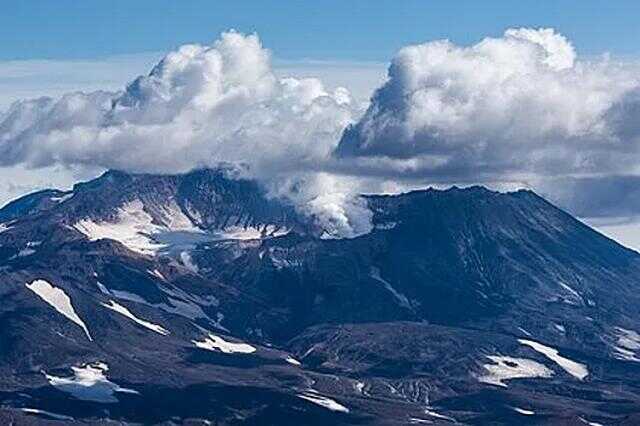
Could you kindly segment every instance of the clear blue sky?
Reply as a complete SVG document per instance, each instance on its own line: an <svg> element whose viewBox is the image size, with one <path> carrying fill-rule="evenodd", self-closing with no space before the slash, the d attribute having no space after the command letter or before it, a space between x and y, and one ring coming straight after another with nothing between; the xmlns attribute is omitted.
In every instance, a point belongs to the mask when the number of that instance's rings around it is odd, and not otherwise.
<svg viewBox="0 0 640 426"><path fill-rule="evenodd" d="M0 21L0 60L44 58L85 58L153 51L165 51L188 42L210 42L222 31L231 28L246 32L258 31L265 44L280 58L289 59L309 58L387 61L397 49L406 44L440 38L448 38L459 43L470 43L488 35L500 35L505 28L513 26L551 26L568 36L582 54L596 54L606 51L621 55L638 55L640 51L640 0L597 1L591 0L561 0L455 1L377 0L279 1L129 0L15 0L3 5Z"/></svg>

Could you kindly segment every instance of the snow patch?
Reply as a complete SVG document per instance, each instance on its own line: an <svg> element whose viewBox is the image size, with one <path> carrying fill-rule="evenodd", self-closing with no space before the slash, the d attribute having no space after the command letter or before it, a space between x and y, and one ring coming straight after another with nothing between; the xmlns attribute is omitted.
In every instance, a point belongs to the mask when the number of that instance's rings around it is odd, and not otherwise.
<svg viewBox="0 0 640 426"><path fill-rule="evenodd" d="M504 387L508 387L504 380L528 378L549 378L555 373L543 365L533 360L524 358L515 358L507 356L490 355L486 357L494 363L482 365L488 374L478 377L478 380L483 383Z"/></svg>
<svg viewBox="0 0 640 426"><path fill-rule="evenodd" d="M417 418L409 418L409 423L412 424L432 424L433 422L429 420Z"/></svg>
<svg viewBox="0 0 640 426"><path fill-rule="evenodd" d="M204 297L195 294L189 293L177 288L170 289L164 286L159 286L158 288L167 295L172 296L167 299L174 307L170 307L165 304L154 305L168 312L174 313L191 319L204 318L214 323L218 322L211 319L205 314L200 305L209 306L219 306L219 301L215 297L211 295Z"/></svg>
<svg viewBox="0 0 640 426"><path fill-rule="evenodd" d="M588 420L581 417L579 417L579 420L585 424L589 425L590 426L604 426L603 424L595 422L588 421Z"/></svg>
<svg viewBox="0 0 640 426"><path fill-rule="evenodd" d="M107 379L105 374L109 370L107 363L98 362L78 367L71 367L74 374L72 377L57 377L43 373L50 384L62 391L70 394L76 398L81 400L105 403L114 403L119 401L114 395L115 392L134 394L139 394L135 390L123 388Z"/></svg>
<svg viewBox="0 0 640 426"><path fill-rule="evenodd" d="M44 301L51 306L58 312L82 328L89 340L93 340L89 333L88 329L85 324L78 315L72 305L71 300L67 294L62 289L55 287L45 280L35 280L30 283L26 283L26 287L33 292Z"/></svg>
<svg viewBox="0 0 640 426"><path fill-rule="evenodd" d="M560 324L553 324L555 329L559 331L560 333L565 334L566 332L566 330L564 326Z"/></svg>
<svg viewBox="0 0 640 426"><path fill-rule="evenodd" d="M0 234L6 231L7 231L13 227L11 226L10 226L12 222L8 223L0 223Z"/></svg>
<svg viewBox="0 0 640 426"><path fill-rule="evenodd" d="M36 253L36 252L34 249L30 248L24 248L18 252L17 257L26 257Z"/></svg>
<svg viewBox="0 0 640 426"><path fill-rule="evenodd" d="M110 293L107 293L119 299L125 300L146 305L149 306L158 307L158 304L155 305L148 302L142 297L136 294L122 290L106 290Z"/></svg>
<svg viewBox="0 0 640 426"><path fill-rule="evenodd" d="M520 414L530 416L535 414L535 412L534 411L528 410L522 408L514 407L513 410Z"/></svg>
<svg viewBox="0 0 640 426"><path fill-rule="evenodd" d="M231 240L249 240L260 239L266 236L275 237L286 235L289 231L288 229L278 227L274 225L268 225L262 228L252 227L230 226L218 231L212 231L212 235L217 239L224 240L230 239Z"/></svg>
<svg viewBox="0 0 640 426"><path fill-rule="evenodd" d="M301 366L301 363L297 360L294 358L290 356L289 356L284 360L287 362L293 365L297 366Z"/></svg>
<svg viewBox="0 0 640 426"><path fill-rule="evenodd" d="M395 222L391 221L393 222L379 223L378 223L374 225L374 229L379 230L390 230L395 228L398 224L399 223Z"/></svg>
<svg viewBox="0 0 640 426"><path fill-rule="evenodd" d="M424 412L427 416L433 417L438 419L445 420L456 423L458 422L452 417L441 414L428 407L427 407Z"/></svg>
<svg viewBox="0 0 640 426"><path fill-rule="evenodd" d="M558 350L553 348L531 340L519 339L519 343L530 347L536 351L544 355L557 364L568 373L578 379L583 380L589 373L586 365L582 364L561 356Z"/></svg>
<svg viewBox="0 0 640 426"><path fill-rule="evenodd" d="M287 250L279 249L269 248L268 253L269 259L274 267L279 270L289 268L297 268L302 266L304 260L297 258L287 258L288 255Z"/></svg>
<svg viewBox="0 0 640 426"><path fill-rule="evenodd" d="M153 269L155 270L149 270L148 272L152 275L156 277L162 279L160 280L166 281L166 279L158 269Z"/></svg>
<svg viewBox="0 0 640 426"><path fill-rule="evenodd" d="M380 271L377 267L372 267L370 274L371 278L383 284L386 290L388 290L394 297L399 305L408 309L412 309L410 303L407 297L403 294L399 292L387 281L381 277Z"/></svg>
<svg viewBox="0 0 640 426"><path fill-rule="evenodd" d="M531 336L531 333L524 329L525 328L517 327L518 330L524 334L528 336Z"/></svg>
<svg viewBox="0 0 640 426"><path fill-rule="evenodd" d="M208 319L213 322L204 312L200 306L194 302L182 300L170 297L168 299L168 303L150 303L142 297L136 294L120 290L111 290L110 294L119 299L126 300L159 309L169 313L177 315L193 320L200 318ZM169 294L178 294L161 287L159 287L160 290Z"/></svg>
<svg viewBox="0 0 640 426"><path fill-rule="evenodd" d="M229 354L238 353L248 354L256 351L256 348L246 343L237 343L226 341L220 337L213 334L209 333L207 337L202 341L191 340L198 348L214 351L218 351Z"/></svg>
<svg viewBox="0 0 640 426"><path fill-rule="evenodd" d="M85 235L92 241L103 239L109 239L117 241L121 243L131 250L143 254L153 254L165 246L154 241L150 236L161 231L162 227L152 223L152 217L144 210L142 202L138 200L135 200L124 204L117 212L116 215L117 219L113 222L96 222L90 219L85 219L80 221L73 225L74 228Z"/></svg>
<svg viewBox="0 0 640 426"><path fill-rule="evenodd" d="M131 250L146 255L154 255L160 252L177 253L192 249L198 244L212 241L225 240L248 240L259 239L269 236L278 236L286 234L290 231L272 224L260 228L252 227L231 226L220 230L205 231L197 227L182 211L175 201L171 201L165 206L154 206L153 210L157 217L156 221L145 209L144 203L137 199L126 203L117 210L113 221L95 221L89 217L79 221L72 226L92 241L103 239L110 239L120 242Z"/></svg>
<svg viewBox="0 0 640 426"><path fill-rule="evenodd" d="M167 335L171 333L161 326L141 319L137 317L132 313L125 307L110 299L109 304L100 303L105 307L122 315L128 318L138 324L161 335Z"/></svg>
<svg viewBox="0 0 640 426"><path fill-rule="evenodd" d="M19 410L24 413L38 415L48 417L54 420L68 421L72 421L76 420L72 417L58 414L47 411L34 408L20 408Z"/></svg>
<svg viewBox="0 0 640 426"><path fill-rule="evenodd" d="M349 413L349 409L336 401L332 399L326 397L319 394L314 390L310 390L308 391L297 395L298 397L330 410L338 412Z"/></svg>
<svg viewBox="0 0 640 426"><path fill-rule="evenodd" d="M191 219L183 213L182 209L178 206L176 202L172 200L168 204L161 206L160 211L161 221L165 227L173 231L184 231L189 232L202 233L201 229L194 225Z"/></svg>
<svg viewBox="0 0 640 426"><path fill-rule="evenodd" d="M57 197L51 197L50 200L59 204L60 204L72 198L72 197L76 194L72 192L68 194L67 194Z"/></svg>
<svg viewBox="0 0 640 426"><path fill-rule="evenodd" d="M562 282L559 282L559 285L568 293L568 297L563 298L566 303L575 305L579 305L584 304L584 300L580 294L575 290L566 284Z"/></svg>
<svg viewBox="0 0 640 426"><path fill-rule="evenodd" d="M617 339L616 343L617 345L613 347L614 351L614 357L617 359L636 362L640 362L640 358L637 353L640 349L640 336L636 331L630 330L620 327L616 327L615 331Z"/></svg>
<svg viewBox="0 0 640 426"><path fill-rule="evenodd" d="M104 286L101 282L97 281L96 284L98 288L101 292L102 293L106 295L111 295L110 291Z"/></svg>

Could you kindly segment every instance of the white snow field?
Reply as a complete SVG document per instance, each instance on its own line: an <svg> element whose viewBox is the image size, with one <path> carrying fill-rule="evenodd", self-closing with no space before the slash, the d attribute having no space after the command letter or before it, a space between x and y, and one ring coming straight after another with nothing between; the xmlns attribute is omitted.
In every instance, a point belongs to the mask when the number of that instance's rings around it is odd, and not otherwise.
<svg viewBox="0 0 640 426"><path fill-rule="evenodd" d="M137 199L125 203L119 207L113 220L105 221L97 221L91 218L82 219L74 224L73 228L85 235L90 240L111 239L121 243L134 252L146 255L154 255L160 252L185 252L193 248L196 244L210 241L225 240L246 240L259 239L266 235L273 237L286 234L289 230L279 228L274 225L268 225L264 228L232 226L219 230L205 231L195 226L174 201L164 206L155 206L160 219L156 220L145 210L145 206L142 201Z"/></svg>
<svg viewBox="0 0 640 426"><path fill-rule="evenodd" d="M309 391L299 394L298 393L298 397L330 410L340 412L347 413L351 410L332 399L323 396L319 394L314 390L309 390Z"/></svg>
<svg viewBox="0 0 640 426"><path fill-rule="evenodd" d="M284 360L287 362L291 364L296 366L300 366L302 364L298 360L290 356L289 356Z"/></svg>
<svg viewBox="0 0 640 426"><path fill-rule="evenodd" d="M75 310L68 295L61 289L56 287L44 280L35 280L32 282L26 284L26 287L61 314L82 328L89 340L93 340L86 325L78 315Z"/></svg>
<svg viewBox="0 0 640 426"><path fill-rule="evenodd" d="M102 302L101 305L126 317L138 324L150 330L162 335L167 335L171 333L161 326L141 319L137 317L130 311L125 307L112 300L110 300L108 304Z"/></svg>
<svg viewBox="0 0 640 426"><path fill-rule="evenodd" d="M640 358L638 354L640 350L640 335L635 331L616 326L615 330L617 341L613 348L614 350L614 357L617 359L636 362L640 362Z"/></svg>
<svg viewBox="0 0 640 426"><path fill-rule="evenodd" d="M235 343L227 341L216 335L210 333L203 341L192 341L198 348L214 351L218 351L229 354L238 353L248 354L256 351L256 348L246 343Z"/></svg>
<svg viewBox="0 0 640 426"><path fill-rule="evenodd" d="M85 235L92 241L103 239L111 239L120 242L131 250L143 254L153 254L165 246L152 240L151 235L159 232L163 229L158 225L152 223L152 218L148 213L144 211L142 202L136 200L125 204L118 209L116 216L116 220L112 222L97 222L90 219L85 219L78 222L73 225L74 228Z"/></svg>
<svg viewBox="0 0 640 426"><path fill-rule="evenodd" d="M114 394L117 392L122 393L139 394L135 390L123 388L107 379L105 375L109 368L107 364L100 362L88 364L78 367L71 367L75 376L69 377L57 377L44 373L46 378L51 385L62 391L70 394L77 399L105 403L114 403L119 401Z"/></svg>
<svg viewBox="0 0 640 426"><path fill-rule="evenodd" d="M67 421L72 421L76 420L72 417L54 413L47 411L34 408L20 408L19 410L23 412L28 414L39 415L49 417L54 420Z"/></svg>
<svg viewBox="0 0 640 426"><path fill-rule="evenodd" d="M528 346L552 360L568 373L578 379L583 380L589 373L586 365L574 361L559 355L559 351L556 349L531 340L519 339L519 342L524 345Z"/></svg>
<svg viewBox="0 0 640 426"><path fill-rule="evenodd" d="M504 380L528 378L548 378L552 376L554 372L542 364L530 359L522 358L515 358L507 356L491 355L486 357L494 363L482 365L487 372L487 374L478 377L478 380L483 383L504 387L508 387Z"/></svg>

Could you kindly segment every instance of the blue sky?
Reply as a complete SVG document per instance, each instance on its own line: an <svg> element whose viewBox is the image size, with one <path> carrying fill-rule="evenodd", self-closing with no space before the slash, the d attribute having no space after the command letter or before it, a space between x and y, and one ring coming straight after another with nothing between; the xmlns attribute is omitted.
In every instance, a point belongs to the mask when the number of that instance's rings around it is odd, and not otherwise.
<svg viewBox="0 0 640 426"><path fill-rule="evenodd" d="M387 61L400 46L441 38L448 38L457 43L470 44L488 35L501 35L505 28L515 26L554 27L573 41L581 54L597 54L608 51L616 55L635 55L639 53L640 27L637 22L640 11L640 4L637 0L601 1L587 0L533 1L529 0L507 1L386 1L349 1L331 0L318 2L302 1L227 1L113 0L109 1L63 0L47 1L21 0L4 7L0 19L0 60L89 58L145 52L163 52L189 42L209 43L222 31L231 28L246 32L257 31L266 45L283 59L301 59L305 58L372 61Z"/></svg>

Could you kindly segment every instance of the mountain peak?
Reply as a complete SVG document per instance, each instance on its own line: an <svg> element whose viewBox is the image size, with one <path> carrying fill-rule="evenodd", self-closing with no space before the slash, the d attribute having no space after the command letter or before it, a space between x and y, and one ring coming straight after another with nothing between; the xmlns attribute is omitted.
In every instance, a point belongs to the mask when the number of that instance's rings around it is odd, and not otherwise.
<svg viewBox="0 0 640 426"><path fill-rule="evenodd" d="M380 424L408 424L409 418L453 418L460 423L479 423L490 417L511 425L521 415L509 408L534 399L544 413L556 413L559 400L604 418L621 415L607 410L600 397L625 399L638 392L634 370L625 367L640 360L640 321L635 308L640 302L640 255L612 242L528 190L502 194L479 186L442 190L428 189L400 195L363 195L374 229L355 238L324 240L310 230L309 220L284 201L269 198L257 183L222 171L204 169L178 175L129 174L113 170L68 192L44 191L21 198L0 211L0 238L0 316L4 322L0 337L0 403L40 406L73 419L104 417L104 402L124 421L146 423L188 420L183 413L157 402L159 394L194 400L210 399L216 410L187 408L189 413L235 425L239 414L256 421L256 404L271 408L259 418L273 424L291 424L289 416L303 414L300 425L317 414L317 424L361 424L364 418L382 418ZM87 396L91 388L90 405L74 404ZM140 406L154 407L150 415L139 410ZM478 397L484 404L467 405ZM558 420L564 413L548 415Z"/></svg>

